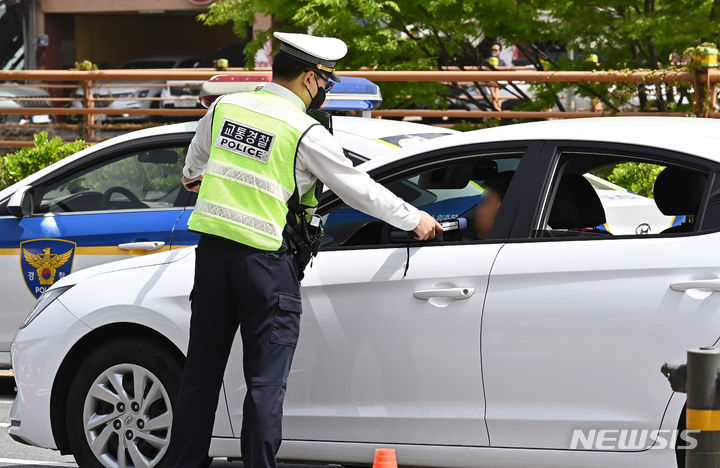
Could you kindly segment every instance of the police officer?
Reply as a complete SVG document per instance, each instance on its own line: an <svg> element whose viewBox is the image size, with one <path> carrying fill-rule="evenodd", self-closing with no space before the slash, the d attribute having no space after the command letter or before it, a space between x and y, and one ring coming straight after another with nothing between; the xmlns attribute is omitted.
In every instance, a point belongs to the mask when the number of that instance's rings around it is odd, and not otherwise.
<svg viewBox="0 0 720 468"><path fill-rule="evenodd" d="M350 163L337 140L305 111L320 107L333 84L340 80L334 72L335 62L347 53L345 42L335 38L275 32L281 46L272 66L272 81L256 92L227 94L216 100L200 121L188 151L182 181L186 189L199 192L188 228L202 233L196 251L188 350L174 411L170 445L167 454L168 467L194 468L209 465L208 451L224 370L236 331L239 325L243 348L243 370L247 388L241 432L241 452L246 467L275 467L281 436L282 408L288 375L298 337L301 308L296 246L287 235L304 222L305 213L317 206L318 178L349 205L405 231L414 231L417 240L433 239L443 229L432 217L400 199Z"/></svg>

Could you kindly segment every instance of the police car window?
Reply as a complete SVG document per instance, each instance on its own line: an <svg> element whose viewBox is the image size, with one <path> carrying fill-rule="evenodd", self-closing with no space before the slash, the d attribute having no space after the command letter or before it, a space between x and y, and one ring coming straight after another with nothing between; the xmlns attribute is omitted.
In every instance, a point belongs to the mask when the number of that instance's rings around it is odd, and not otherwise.
<svg viewBox="0 0 720 468"><path fill-rule="evenodd" d="M615 155L567 153L562 156L552 191L552 200L542 222L542 228L534 232L534 237L566 237L607 238L619 235L643 236L676 233L686 233L699 230L695 224L708 177L704 171L652 159L638 159Z"/></svg>
<svg viewBox="0 0 720 468"><path fill-rule="evenodd" d="M58 213L92 211L134 209L161 209L179 206L182 193L182 188L180 182L187 149L186 145L149 149L133 152L72 173L40 188L34 195L35 204L34 213Z"/></svg>
<svg viewBox="0 0 720 468"><path fill-rule="evenodd" d="M461 229L446 233L441 241L471 241L484 239L478 233L475 220L477 209L482 205L489 186L503 193L520 161L520 156L495 159L482 158L465 160L451 163L385 183L386 187L395 194L412 205L429 213L441 222L458 220ZM329 212L323 214L325 232L321 242L321 250L339 247L355 247L383 245L406 241L408 237L407 233L399 231L382 221L365 214L341 203ZM481 233L485 226L481 224Z"/></svg>

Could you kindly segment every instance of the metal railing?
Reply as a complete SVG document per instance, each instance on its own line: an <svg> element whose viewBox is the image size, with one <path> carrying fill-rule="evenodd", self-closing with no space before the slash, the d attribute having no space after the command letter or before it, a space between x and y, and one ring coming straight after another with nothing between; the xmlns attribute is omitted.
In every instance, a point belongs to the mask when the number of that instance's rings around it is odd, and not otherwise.
<svg viewBox="0 0 720 468"><path fill-rule="evenodd" d="M175 86L196 86L218 73L268 76L268 69L251 71L237 68L227 70L201 69L100 70L88 71L46 70L0 71L0 88L25 87L36 87L48 90L50 97L0 97L0 114L31 115L82 116L82 122L55 124L80 132L82 137L89 141L95 141L97 130L109 127L96 122L96 115L153 116L202 116L206 110L199 108L114 108L108 106L111 101L172 102L195 100L194 96L120 97L97 95L96 90L104 88L151 88ZM717 83L720 79L720 72L714 69L695 73L687 71L540 71L508 68L493 70L389 71L368 70L340 71L341 76L363 77L375 82L419 82L464 83L488 86L498 100L497 92L502 82L519 83L622 83L649 84L664 83L693 87L696 116L718 118L720 114L716 109ZM531 111L497 110L476 110L380 109L372 112L372 117L443 117L465 119L492 118L540 119L589 117L612 115L650 115L683 116L688 114L681 112L567 112L555 110ZM17 101L50 103L50 107L32 106L12 108L2 108L2 101ZM0 146L27 146L27 142L0 139ZM148 126L140 124L125 124L120 128L129 130ZM82 95L64 96L70 90L82 89ZM0 127L17 128L23 125L7 123ZM74 102L81 102L81 107L66 107ZM186 81L190 83L167 84L167 81ZM27 84L8 83L12 81L22 82ZM45 128L52 124L39 125Z"/></svg>

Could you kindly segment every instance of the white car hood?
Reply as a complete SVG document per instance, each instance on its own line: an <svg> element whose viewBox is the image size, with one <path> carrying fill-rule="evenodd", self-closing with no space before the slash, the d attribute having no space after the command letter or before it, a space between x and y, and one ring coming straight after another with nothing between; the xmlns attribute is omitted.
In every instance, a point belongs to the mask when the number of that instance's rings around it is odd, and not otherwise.
<svg viewBox="0 0 720 468"><path fill-rule="evenodd" d="M192 252L193 252L196 246L190 246L162 252L134 257L98 265L80 270L62 278L53 284L52 288L73 285L77 284L91 277L101 274L117 271L144 267L176 262L184 258Z"/></svg>

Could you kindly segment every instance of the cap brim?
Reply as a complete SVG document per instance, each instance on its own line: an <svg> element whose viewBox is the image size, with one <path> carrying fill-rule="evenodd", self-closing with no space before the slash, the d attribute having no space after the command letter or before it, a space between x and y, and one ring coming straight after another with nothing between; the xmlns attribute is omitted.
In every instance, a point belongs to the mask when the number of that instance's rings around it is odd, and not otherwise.
<svg viewBox="0 0 720 468"><path fill-rule="evenodd" d="M340 82L341 80L339 76L333 71L334 72L328 72L324 70L317 69L316 72L320 74L325 80L329 79L336 82Z"/></svg>

